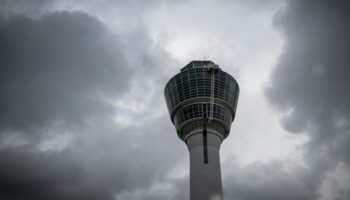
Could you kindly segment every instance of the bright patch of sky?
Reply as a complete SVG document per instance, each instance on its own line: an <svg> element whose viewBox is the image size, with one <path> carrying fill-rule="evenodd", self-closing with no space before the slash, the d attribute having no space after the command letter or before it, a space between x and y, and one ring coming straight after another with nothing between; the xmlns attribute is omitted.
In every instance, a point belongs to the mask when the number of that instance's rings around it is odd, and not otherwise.
<svg viewBox="0 0 350 200"><path fill-rule="evenodd" d="M268 81L270 73L282 50L283 39L278 31L273 26L273 17L276 11L281 7L282 3L275 5L268 9L263 9L259 12L253 11L251 7L237 3L230 3L224 2L214 5L212 1L205 1L199 2L195 1L185 6L181 5L169 7L163 7L156 12L149 13L147 20L151 27L151 33L154 39L165 38L164 47L172 57L184 65L194 59L209 59L219 64L221 68L235 77L240 85L241 90L236 118L232 126L230 137L224 142L221 153L223 162L233 156L237 157L243 164L247 164L258 161L266 162L276 159L289 159L293 162L300 162L301 158L298 147L307 141L306 137L290 135L279 125L279 114L273 111L265 99L263 90Z"/></svg>

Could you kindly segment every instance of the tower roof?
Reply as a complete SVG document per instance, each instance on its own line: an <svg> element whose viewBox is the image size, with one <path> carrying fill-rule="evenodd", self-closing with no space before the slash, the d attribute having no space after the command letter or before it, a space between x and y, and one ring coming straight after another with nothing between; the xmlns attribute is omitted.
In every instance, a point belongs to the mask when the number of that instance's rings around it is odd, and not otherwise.
<svg viewBox="0 0 350 200"><path fill-rule="evenodd" d="M189 63L184 67L180 70L181 72L187 70L195 68L202 68L206 67L211 64L214 65L215 65L215 63L209 60L195 60L193 61L192 61Z"/></svg>

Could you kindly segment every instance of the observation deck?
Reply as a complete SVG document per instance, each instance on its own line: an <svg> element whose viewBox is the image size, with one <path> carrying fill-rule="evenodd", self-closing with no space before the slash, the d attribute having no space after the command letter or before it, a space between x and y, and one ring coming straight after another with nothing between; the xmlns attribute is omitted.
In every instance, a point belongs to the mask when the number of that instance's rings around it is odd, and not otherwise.
<svg viewBox="0 0 350 200"><path fill-rule="evenodd" d="M236 80L230 75L223 71L216 64L211 61L192 61L180 70L181 71L167 82L164 93L171 120L175 126L179 137L183 140L186 141L187 134L196 129L202 129L204 125L205 127L214 129L219 133L222 140L228 136L230 128L235 116L239 93L239 86Z"/></svg>

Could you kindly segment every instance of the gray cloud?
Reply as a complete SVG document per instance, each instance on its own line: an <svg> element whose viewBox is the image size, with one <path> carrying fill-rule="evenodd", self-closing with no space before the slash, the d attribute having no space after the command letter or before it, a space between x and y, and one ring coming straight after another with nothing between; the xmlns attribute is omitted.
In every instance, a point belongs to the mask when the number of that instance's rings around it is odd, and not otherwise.
<svg viewBox="0 0 350 200"><path fill-rule="evenodd" d="M128 88L128 80L131 76L131 71L124 57L121 44L116 36L108 32L102 24L92 17L79 13L56 13L34 20L20 16L7 19L1 19L0 30L0 54L1 58L0 65L0 90L1 94L0 101L0 129L4 131L37 132L42 127L51 126L55 124L64 124L71 125L82 123L92 115L108 113L110 109L104 98L119 94Z"/></svg>
<svg viewBox="0 0 350 200"><path fill-rule="evenodd" d="M32 0L28 1L24 0L4 0L0 2L0 15L5 16L9 16L18 14L22 14L24 13L29 14L33 16L37 16L53 8L55 4L55 0Z"/></svg>
<svg viewBox="0 0 350 200"><path fill-rule="evenodd" d="M227 185L223 186L227 188L226 195L227 199L244 200L273 200L277 199L294 200L301 200L315 199L315 195L312 186L308 185L306 181L310 176L305 169L299 169L291 173L284 170L284 162L275 161L267 164L254 163L242 168L237 164L231 165L231 170L224 178Z"/></svg>
<svg viewBox="0 0 350 200"><path fill-rule="evenodd" d="M316 3L307 2L303 3L297 2L290 2L285 13L277 18L278 24L284 32L287 40L284 51L280 58L272 77L271 86L267 91L267 95L274 105L287 112L282 122L286 129L292 132L299 132L306 131L310 133L311 138L311 142L316 142L314 147L325 142L335 142L335 140L342 136L346 137L349 130L350 96L346 94L350 90L349 78L350 72L348 67L350 60L348 54L350 41L348 37L350 30L347 25L350 16L347 11L349 4L345 3L332 3L325 1Z"/></svg>
<svg viewBox="0 0 350 200"><path fill-rule="evenodd" d="M350 4L346 1L289 1L285 9L276 16L276 24L283 33L286 40L283 52L271 77L271 86L267 89L266 94L272 104L285 113L281 121L285 129L293 133L298 133L302 132L308 134L310 140L305 147L304 159L310 167L314 180L308 180L313 183L316 190L323 179L323 175L342 163L349 163L350 131L349 127L350 111L350 97L348 93L350 89L349 69L350 61L348 54L350 50L350 29L348 25L350 15L348 11ZM346 196L341 196L337 199L346 199Z"/></svg>
<svg viewBox="0 0 350 200"><path fill-rule="evenodd" d="M101 184L88 179L92 176L84 166L82 161L73 156L77 154L77 150L72 147L63 153L57 152L44 152L38 151L36 146L42 142L60 134L64 129L81 131L86 127L90 120L105 120L112 116L111 105L107 104L107 99L118 97L128 89L128 81L131 77L131 71L124 57L121 44L117 36L112 34L95 18L82 13L72 13L65 12L49 14L36 20L21 16L0 19L0 55L1 59L0 78L0 89L1 95L0 102L0 132L4 140L12 134L21 133L12 142L30 137L30 142L25 142L18 147L10 144L2 148L0 152L2 162L0 171L1 183L0 195L2 199L110 199L112 194L106 184ZM58 134L48 133L53 128ZM82 137L80 133L75 136L81 141Z"/></svg>
<svg viewBox="0 0 350 200"><path fill-rule="evenodd" d="M187 178L167 177L172 170L177 167L178 163L185 163L186 148L175 144L179 141L164 134L167 126L156 129L152 125L134 128L118 129L109 122L100 121L96 119L99 126L92 125L86 126L80 133L76 133L77 141L62 152L52 151L38 151L32 145L3 149L0 152L1 165L0 170L0 199L51 199L55 200L70 199L114 199L118 197L122 199L182 199L187 194L182 191L188 188ZM163 143L173 146L165 155ZM163 119L157 118L159 122L165 124L163 115ZM157 139L162 137L162 142Z"/></svg>
<svg viewBox="0 0 350 200"><path fill-rule="evenodd" d="M69 12L58 12L44 15L36 19L15 15L1 19L0 28L1 84L0 89L1 93L0 156L0 199L121 199L139 199L143 197L150 199L183 199L185 194L177 190L187 184L184 178L168 174L182 163L187 154L185 146L177 145L176 134L166 134L171 126L166 112L155 116L151 108L135 113L126 113L121 109L116 108L110 103L132 95L132 99L138 98L151 107L159 107L160 101L165 105L162 99L154 101L163 88L159 81L166 81L161 69L165 63L170 64L166 54L159 48L152 48L149 40L142 29L127 36L114 35L100 22L93 17L83 13ZM132 126L119 126L113 121L114 116L130 114L132 120L140 119ZM145 90L135 94L131 83ZM150 76L154 70L159 71L157 78ZM136 67L140 69L138 74L131 74ZM164 148L165 143L174 148ZM158 127L153 125L158 121Z"/></svg>
<svg viewBox="0 0 350 200"><path fill-rule="evenodd" d="M108 192L104 191L98 191L100 188L93 185L85 180L86 176L76 164L70 160L67 160L66 155L62 154L50 153L41 154L31 152L31 149L23 148L9 150L0 152L1 163L0 172L1 181L0 182L0 198L3 199L107 199Z"/></svg>

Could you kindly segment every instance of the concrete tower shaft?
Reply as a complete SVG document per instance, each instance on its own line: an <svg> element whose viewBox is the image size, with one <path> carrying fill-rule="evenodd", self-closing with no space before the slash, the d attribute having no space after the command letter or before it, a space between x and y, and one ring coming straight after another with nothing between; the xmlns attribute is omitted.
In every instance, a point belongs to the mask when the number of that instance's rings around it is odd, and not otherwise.
<svg viewBox="0 0 350 200"><path fill-rule="evenodd" d="M210 61L192 61L182 69L179 73L169 80L165 88L165 97L170 117L177 131L178 136L186 143L190 154L190 194L191 200L217 200L222 199L222 190L219 151L222 141L229 135L231 124L235 117L236 110L239 92L239 86L234 78L220 69L217 65Z"/></svg>
<svg viewBox="0 0 350 200"><path fill-rule="evenodd" d="M202 130L198 129L191 132L188 137L186 141L187 145L190 155L190 200L222 200L222 185L221 176L220 161L219 150L222 142L222 138L220 137L218 132L213 129L207 129L207 131L204 135ZM206 143L204 142L206 139Z"/></svg>

